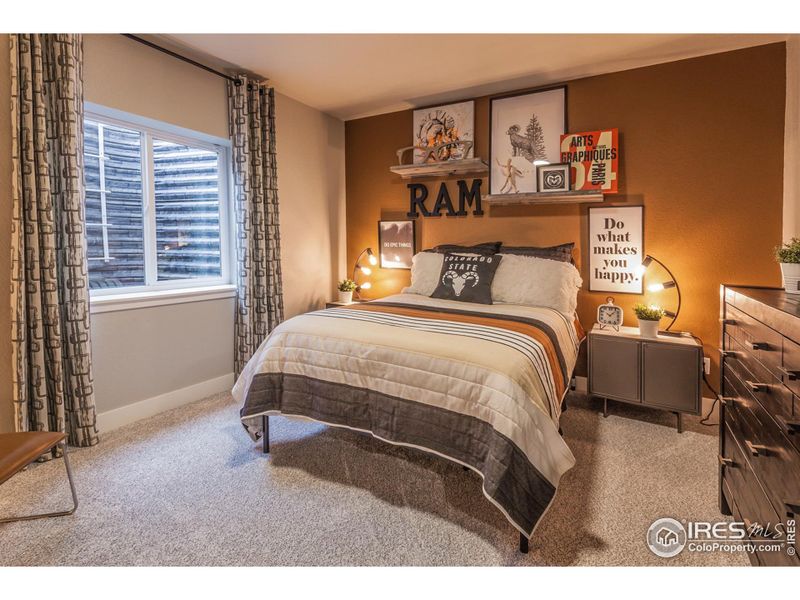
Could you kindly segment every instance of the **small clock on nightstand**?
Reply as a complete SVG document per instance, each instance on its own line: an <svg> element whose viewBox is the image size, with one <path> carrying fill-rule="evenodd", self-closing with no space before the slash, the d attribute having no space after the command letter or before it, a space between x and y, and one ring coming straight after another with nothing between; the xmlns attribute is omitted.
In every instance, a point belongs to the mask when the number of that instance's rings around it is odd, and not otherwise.
<svg viewBox="0 0 800 600"><path fill-rule="evenodd" d="M618 332L623 322L623 309L619 306L614 304L614 300L613 297L608 297L606 303L599 306L597 310L597 321L601 329L603 329L607 326L613 327Z"/></svg>

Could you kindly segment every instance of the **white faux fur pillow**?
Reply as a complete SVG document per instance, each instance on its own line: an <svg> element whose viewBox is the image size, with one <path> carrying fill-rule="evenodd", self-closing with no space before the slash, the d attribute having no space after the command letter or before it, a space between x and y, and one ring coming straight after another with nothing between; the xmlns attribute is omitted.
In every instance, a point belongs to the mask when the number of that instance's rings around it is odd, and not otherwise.
<svg viewBox="0 0 800 600"><path fill-rule="evenodd" d="M492 303L501 303L549 307L570 316L575 312L577 303L577 293L582 284L582 279L576 267L570 263L533 257L505 254L499 253L503 257L496 271L492 285Z"/></svg>
<svg viewBox="0 0 800 600"><path fill-rule="evenodd" d="M410 293L431 296L438 284L439 277L443 263L444 254L433 252L421 252L414 255L412 260L411 279L411 286L404 288L401 293Z"/></svg>

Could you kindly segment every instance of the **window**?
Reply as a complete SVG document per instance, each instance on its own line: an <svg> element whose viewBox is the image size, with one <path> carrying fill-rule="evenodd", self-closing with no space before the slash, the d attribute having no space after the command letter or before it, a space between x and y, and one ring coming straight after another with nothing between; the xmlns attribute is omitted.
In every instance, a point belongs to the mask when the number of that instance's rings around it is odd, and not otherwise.
<svg viewBox="0 0 800 600"><path fill-rule="evenodd" d="M179 134L170 132L171 127L156 128L88 112L85 121L85 173L87 237L90 285L93 296L123 293L155 291L229 283L227 219L228 200L227 149L225 139L215 143L206 136L181 130Z"/></svg>

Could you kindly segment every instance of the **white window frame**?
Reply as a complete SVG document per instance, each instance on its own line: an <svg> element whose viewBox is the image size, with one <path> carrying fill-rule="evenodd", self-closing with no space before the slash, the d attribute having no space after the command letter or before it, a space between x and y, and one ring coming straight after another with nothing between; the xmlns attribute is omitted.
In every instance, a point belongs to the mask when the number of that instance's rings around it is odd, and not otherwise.
<svg viewBox="0 0 800 600"><path fill-rule="evenodd" d="M229 140L88 102L86 101L84 119L135 130L141 133L142 147L143 225L145 266L145 285L114 288L103 288L90 290L92 313L135 308L145 305L160 305L181 302L231 297L236 292L232 282L234 254L232 227L233 222L232 208L231 145ZM187 145L216 152L218 156L220 221L221 276L158 282L157 277L157 257L155 219L155 185L151 170L153 163L153 137L160 140Z"/></svg>

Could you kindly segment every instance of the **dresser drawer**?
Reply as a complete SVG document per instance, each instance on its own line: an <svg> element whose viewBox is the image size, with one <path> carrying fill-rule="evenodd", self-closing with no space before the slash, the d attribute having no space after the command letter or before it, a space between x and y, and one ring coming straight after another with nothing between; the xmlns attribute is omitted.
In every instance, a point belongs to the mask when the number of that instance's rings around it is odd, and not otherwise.
<svg viewBox="0 0 800 600"><path fill-rule="evenodd" d="M780 334L741 311L731 305L727 305L725 331L777 378L781 378L783 338Z"/></svg>
<svg viewBox="0 0 800 600"><path fill-rule="evenodd" d="M734 520L745 523L746 528L757 524L768 531L775 531L776 524L783 521L774 510L746 457L745 452L736 439L736 434L726 425L724 432L725 439L724 448L725 466L723 467L721 484L731 505ZM796 559L780 552L762 552L756 551L750 561L767 566L796 566L798 563ZM750 538L756 546L764 542L765 536L754 535Z"/></svg>
<svg viewBox="0 0 800 600"><path fill-rule="evenodd" d="M735 340L726 335L724 347L733 354L726 354L724 359L725 371L730 371L736 374L750 394L759 401L767 412L775 418L787 434L793 431L791 427L796 415L795 408L796 399L788 388L759 362L755 359ZM800 448L800 432L790 436L796 441L796 445Z"/></svg>
<svg viewBox="0 0 800 600"><path fill-rule="evenodd" d="M784 520L791 509L787 506L800 503L800 455L783 434L774 421L743 387L742 383L733 374L726 374L726 389L737 391L736 400L726 405L725 416L726 425L736 437L754 473L761 483L774 509Z"/></svg>
<svg viewBox="0 0 800 600"><path fill-rule="evenodd" d="M796 394L800 394L800 345L784 337L783 345L782 362L782 378L785 384Z"/></svg>

